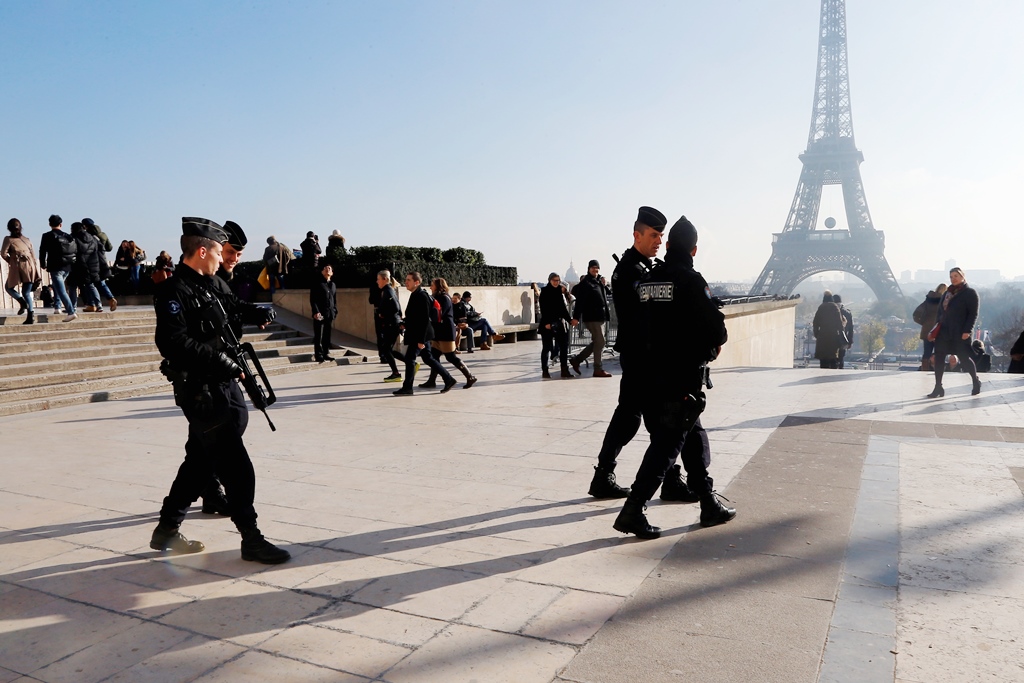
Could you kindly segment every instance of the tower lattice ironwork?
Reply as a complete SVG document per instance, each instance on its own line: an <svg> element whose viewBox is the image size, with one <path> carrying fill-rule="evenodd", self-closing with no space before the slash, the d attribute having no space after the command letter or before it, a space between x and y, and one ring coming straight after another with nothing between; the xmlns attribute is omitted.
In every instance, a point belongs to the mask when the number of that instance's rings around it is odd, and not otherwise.
<svg viewBox="0 0 1024 683"><path fill-rule="evenodd" d="M803 166L793 202L783 232L774 234L772 255L751 290L751 294L769 293L788 296L802 280L825 271L843 271L856 275L869 285L879 300L902 300L902 293L884 255L884 234L874 228L868 208L859 168L864 156L855 146L851 107L848 69L845 0L822 0L818 52L818 64L809 137L806 151L799 156ZM842 185L848 230L816 229L822 193L824 185Z"/></svg>

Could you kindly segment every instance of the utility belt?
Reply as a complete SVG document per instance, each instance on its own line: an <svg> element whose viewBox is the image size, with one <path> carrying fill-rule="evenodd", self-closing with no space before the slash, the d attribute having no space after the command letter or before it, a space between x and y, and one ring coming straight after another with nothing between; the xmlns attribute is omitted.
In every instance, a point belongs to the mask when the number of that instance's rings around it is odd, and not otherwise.
<svg viewBox="0 0 1024 683"><path fill-rule="evenodd" d="M211 414L213 409L213 398L209 381L201 381L199 377L191 374L187 371L174 368L166 358L160 365L160 371L172 384L175 405L184 409L194 410L200 414Z"/></svg>

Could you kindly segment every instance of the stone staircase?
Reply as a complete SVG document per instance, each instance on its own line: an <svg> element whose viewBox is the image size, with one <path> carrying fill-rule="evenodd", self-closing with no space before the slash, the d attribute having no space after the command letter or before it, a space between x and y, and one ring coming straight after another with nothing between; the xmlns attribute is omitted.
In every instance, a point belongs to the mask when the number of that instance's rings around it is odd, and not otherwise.
<svg viewBox="0 0 1024 683"><path fill-rule="evenodd" d="M62 323L63 315L37 314L37 325L21 326L25 316L0 315L0 416L42 410L69 405L110 400L155 393L171 393L171 386L158 370L161 359L154 342L155 314L150 306L120 307L116 312L80 313L78 320ZM257 327L245 327L243 341L251 342L269 376L325 367L313 362L311 337L276 322L262 331ZM365 362L368 357L356 351L341 349L334 353L337 365Z"/></svg>

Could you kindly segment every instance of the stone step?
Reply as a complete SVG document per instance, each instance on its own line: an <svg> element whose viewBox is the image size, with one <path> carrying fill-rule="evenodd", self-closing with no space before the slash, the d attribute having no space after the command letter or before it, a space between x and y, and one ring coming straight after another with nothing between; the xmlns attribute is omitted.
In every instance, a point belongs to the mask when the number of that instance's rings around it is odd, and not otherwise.
<svg viewBox="0 0 1024 683"><path fill-rule="evenodd" d="M159 372L149 372L125 377L86 381L63 387L65 393L51 392L47 390L62 387L39 387L6 391L0 391L0 416L32 412L73 405L119 399L157 393L171 394L171 386ZM269 359L262 365L270 378L277 375L317 370L337 365L346 365L366 362L366 357L354 352L348 352L331 364L317 364L312 362L312 354L298 354L280 359Z"/></svg>
<svg viewBox="0 0 1024 683"><path fill-rule="evenodd" d="M86 323L120 320L130 321L145 320L155 322L155 313L150 309L119 310L115 312L92 313L78 312L78 319L68 323L63 322L64 314L54 314L50 312L42 312L37 307L35 317L36 325L23 325L26 316L0 316L0 335L18 331L19 326L24 329L34 329L40 327L49 327L53 325L80 325Z"/></svg>
<svg viewBox="0 0 1024 683"><path fill-rule="evenodd" d="M136 354L144 354L156 350L152 338L144 342L131 344L106 344L94 345L91 341L88 346L64 345L54 349L36 349L31 352L27 352L22 348L15 345L8 347L0 345L0 369L9 366L16 365L20 366L37 363L48 363L51 369L57 369L58 364L65 364L76 359L87 358L104 358L110 356L124 356Z"/></svg>
<svg viewBox="0 0 1024 683"><path fill-rule="evenodd" d="M146 343L153 344L155 329L142 326L134 329L128 328L113 329L109 328L101 328L92 331L96 334L62 336L55 338L44 336L12 342L5 338L0 341L0 354L14 353L23 354L31 354L42 351L60 350L76 344L99 345L121 345ZM253 328L253 333L244 335L243 341L249 341L255 345L259 342L284 340L301 338L301 333L283 327L277 331L263 331Z"/></svg>
<svg viewBox="0 0 1024 683"><path fill-rule="evenodd" d="M48 376L53 378L53 384L66 381L58 375L62 372L84 370L95 368L126 365L132 362L155 361L158 365L162 357L151 340L146 343L63 348L58 350L49 350L31 354L27 356L23 353L0 353L0 388L5 388L4 381L18 387L18 377L34 378ZM258 358L276 358L312 352L301 347L312 347L312 339L307 337L289 337L284 339L252 342ZM26 358L32 362L25 362Z"/></svg>

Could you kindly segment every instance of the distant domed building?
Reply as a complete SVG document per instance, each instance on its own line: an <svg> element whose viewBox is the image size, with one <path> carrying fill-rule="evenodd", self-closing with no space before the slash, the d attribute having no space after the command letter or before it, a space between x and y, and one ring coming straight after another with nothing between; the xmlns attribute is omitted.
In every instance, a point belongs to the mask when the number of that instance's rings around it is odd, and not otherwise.
<svg viewBox="0 0 1024 683"><path fill-rule="evenodd" d="M572 261L570 261L570 265L564 276L563 281L566 285L574 285L580 282L580 277L575 270Z"/></svg>

